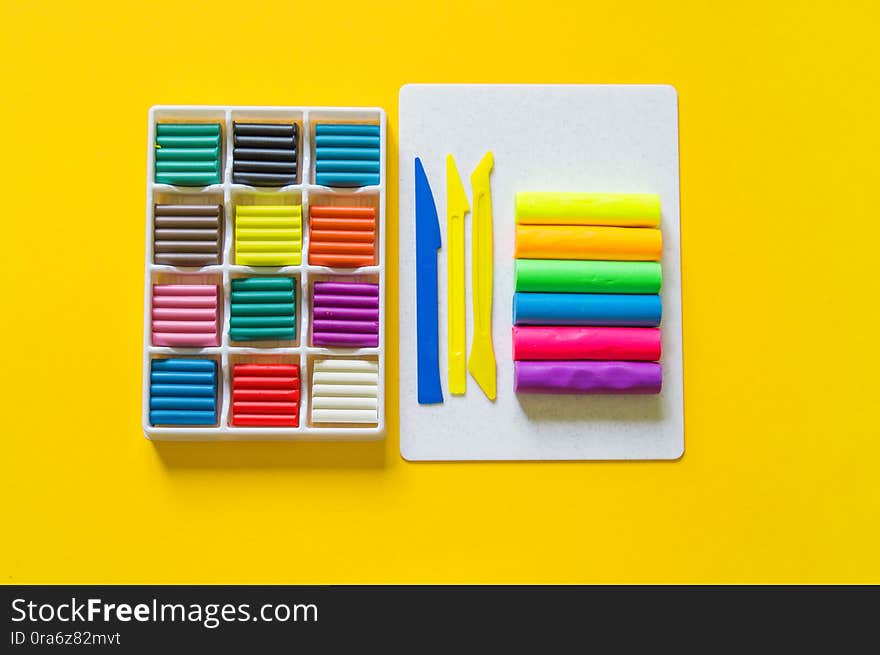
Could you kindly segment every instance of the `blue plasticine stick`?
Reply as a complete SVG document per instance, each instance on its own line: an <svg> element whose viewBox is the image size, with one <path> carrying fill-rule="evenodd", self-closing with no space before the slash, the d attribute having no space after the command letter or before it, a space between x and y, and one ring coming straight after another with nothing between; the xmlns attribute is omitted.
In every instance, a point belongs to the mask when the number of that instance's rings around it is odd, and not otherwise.
<svg viewBox="0 0 880 655"><path fill-rule="evenodd" d="M339 135L380 136L380 126L369 124L316 124L316 136L325 135Z"/></svg>
<svg viewBox="0 0 880 655"><path fill-rule="evenodd" d="M443 403L439 369L439 328L437 251L442 246L438 216L432 192L421 161L417 156L415 160L415 215L417 322L417 396L419 404Z"/></svg>
<svg viewBox="0 0 880 655"><path fill-rule="evenodd" d="M358 148L320 147L316 149L316 162L331 160L343 161L356 160L380 161L380 148Z"/></svg>
<svg viewBox="0 0 880 655"><path fill-rule="evenodd" d="M216 402L214 397L171 397L159 396L150 399L150 410L192 410L215 411L216 407Z"/></svg>
<svg viewBox="0 0 880 655"><path fill-rule="evenodd" d="M359 187L379 184L379 175L351 173L316 173L316 184L331 187Z"/></svg>
<svg viewBox="0 0 880 655"><path fill-rule="evenodd" d="M207 396L216 396L216 389L215 385L191 385L169 384L150 384L150 391L151 397L158 396L189 397L198 396L202 397Z"/></svg>
<svg viewBox="0 0 880 655"><path fill-rule="evenodd" d="M360 173L371 173L378 174L380 166L379 161L353 161L331 160L322 161L320 160L316 162L316 172L320 173L325 172Z"/></svg>
<svg viewBox="0 0 880 655"><path fill-rule="evenodd" d="M151 383L156 384L173 384L196 385L213 385L215 381L215 376L214 372L194 371L173 371L153 370L151 373Z"/></svg>
<svg viewBox="0 0 880 655"><path fill-rule="evenodd" d="M516 293L514 297L513 310L513 320L515 325L571 325L657 327L661 320L662 309L660 296L655 294L587 294L565 293Z"/></svg>
<svg viewBox="0 0 880 655"><path fill-rule="evenodd" d="M216 422L216 413L212 411L200 411L154 410L150 412L150 422L154 425L214 425Z"/></svg>
<svg viewBox="0 0 880 655"><path fill-rule="evenodd" d="M326 147L349 148L363 148L378 149L380 146L380 136L335 135L317 135L315 141L318 148Z"/></svg>
<svg viewBox="0 0 880 655"><path fill-rule="evenodd" d="M167 359L152 359L152 371L160 370L165 371L208 371L212 372L216 371L216 361L208 359L171 358Z"/></svg>

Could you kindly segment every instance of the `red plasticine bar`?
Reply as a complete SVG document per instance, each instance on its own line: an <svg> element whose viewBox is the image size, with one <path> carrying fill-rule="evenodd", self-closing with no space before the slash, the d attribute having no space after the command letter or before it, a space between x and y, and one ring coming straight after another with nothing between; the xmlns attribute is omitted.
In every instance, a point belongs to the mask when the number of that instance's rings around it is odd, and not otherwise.
<svg viewBox="0 0 880 655"><path fill-rule="evenodd" d="M232 424L235 426L246 427L298 427L298 415L241 414L237 414L233 416Z"/></svg>
<svg viewBox="0 0 880 655"><path fill-rule="evenodd" d="M658 361L661 355L661 336L659 328L602 327L558 327L521 326L513 328L513 360L613 360L636 361Z"/></svg>

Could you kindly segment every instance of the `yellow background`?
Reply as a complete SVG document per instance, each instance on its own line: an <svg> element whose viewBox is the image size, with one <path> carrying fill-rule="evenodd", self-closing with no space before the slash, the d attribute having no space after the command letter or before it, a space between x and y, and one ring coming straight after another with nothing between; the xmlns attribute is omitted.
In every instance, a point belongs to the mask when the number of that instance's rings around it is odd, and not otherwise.
<svg viewBox="0 0 880 655"><path fill-rule="evenodd" d="M365 3L329 2L3 3L0 42L3 76L0 133L2 296L0 402L1 573L3 582L285 582L880 582L880 460L878 330L878 170L877 11L871 2L670 2ZM148 107L155 103L377 105L389 110L389 253L397 252L397 93L404 82L672 83L680 95L685 330L686 455L675 463L407 464L399 458L396 419L384 444L151 444L140 427L145 151ZM396 369L397 269L389 272L389 365ZM396 416L398 384L390 375L388 413Z"/></svg>

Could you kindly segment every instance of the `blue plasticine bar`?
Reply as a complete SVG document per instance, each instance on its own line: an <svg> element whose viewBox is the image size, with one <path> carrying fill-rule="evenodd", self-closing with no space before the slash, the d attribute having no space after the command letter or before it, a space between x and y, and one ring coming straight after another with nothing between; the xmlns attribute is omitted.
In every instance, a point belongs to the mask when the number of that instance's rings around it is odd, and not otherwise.
<svg viewBox="0 0 880 655"><path fill-rule="evenodd" d="M158 396L167 396L184 397L201 396L216 396L216 387L213 385L192 385L170 384L150 384L150 391L151 397Z"/></svg>
<svg viewBox="0 0 880 655"><path fill-rule="evenodd" d="M329 147L318 147L316 150L316 161L337 160L361 160L380 161L380 150L378 147L374 148L351 148Z"/></svg>
<svg viewBox="0 0 880 655"><path fill-rule="evenodd" d="M568 325L655 327L660 324L662 311L660 296L655 294L586 294L564 293L516 293L514 297L513 310L513 320L515 325Z"/></svg>
<svg viewBox="0 0 880 655"><path fill-rule="evenodd" d="M215 397L171 397L159 396L150 399L150 410L193 410L214 411L216 407Z"/></svg>
<svg viewBox="0 0 880 655"><path fill-rule="evenodd" d="M359 187L379 184L379 175L369 174L347 173L316 173L316 184L331 187Z"/></svg>
<svg viewBox="0 0 880 655"><path fill-rule="evenodd" d="M379 161L346 161L336 160L322 161L320 160L316 162L316 172L320 173L327 172L358 173L371 173L378 174L380 166Z"/></svg>
<svg viewBox="0 0 880 655"><path fill-rule="evenodd" d="M333 135L316 135L316 147L320 148L325 147L350 148L363 148L378 149L380 146L380 140L379 136L334 135Z"/></svg>
<svg viewBox="0 0 880 655"><path fill-rule="evenodd" d="M197 385L213 385L215 381L215 375L213 372L199 371L193 371L153 370L151 373L151 383L156 384L174 384Z"/></svg>
<svg viewBox="0 0 880 655"><path fill-rule="evenodd" d="M152 360L152 370L156 370L197 371L210 371L212 372L216 370L216 360L202 359L168 358L169 359L156 359Z"/></svg>
<svg viewBox="0 0 880 655"><path fill-rule="evenodd" d="M331 135L373 136L379 137L380 133L380 126L369 124L316 124L316 136Z"/></svg>
<svg viewBox="0 0 880 655"><path fill-rule="evenodd" d="M212 411L160 410L154 410L150 412L150 421L152 425L214 425L216 422L216 413Z"/></svg>

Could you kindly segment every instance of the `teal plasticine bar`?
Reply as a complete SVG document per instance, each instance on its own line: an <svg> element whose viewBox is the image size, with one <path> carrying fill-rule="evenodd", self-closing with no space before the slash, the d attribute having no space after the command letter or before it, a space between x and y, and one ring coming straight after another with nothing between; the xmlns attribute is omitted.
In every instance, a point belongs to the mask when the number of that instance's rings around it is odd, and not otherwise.
<svg viewBox="0 0 880 655"><path fill-rule="evenodd" d="M232 303L295 303L295 294L294 289L265 291L259 290L243 290L233 288Z"/></svg>
<svg viewBox="0 0 880 655"><path fill-rule="evenodd" d="M378 137L380 134L380 126L369 124L316 124L316 136L331 135L373 136Z"/></svg>
<svg viewBox="0 0 880 655"><path fill-rule="evenodd" d="M157 160L155 166L157 173L192 172L200 172L211 173L219 175L219 162L216 160Z"/></svg>
<svg viewBox="0 0 880 655"><path fill-rule="evenodd" d="M293 278L281 277L253 277L249 278L238 278L231 281L233 291L282 291L289 290L294 288L294 282Z"/></svg>
<svg viewBox="0 0 880 655"><path fill-rule="evenodd" d="M590 294L568 293L515 293L513 307L513 320L515 325L566 325L655 327L660 324L662 311L660 296L655 294Z"/></svg>
<svg viewBox="0 0 880 655"><path fill-rule="evenodd" d="M188 172L177 172L173 173L156 173L156 183L180 186L206 186L220 183L220 177L218 173Z"/></svg>
<svg viewBox="0 0 880 655"><path fill-rule="evenodd" d="M185 160L190 161L213 160L217 160L219 156L219 147L211 148L160 148L155 150L155 157L157 162L162 161L168 161Z"/></svg>
<svg viewBox="0 0 880 655"><path fill-rule="evenodd" d="M316 161L329 160L342 160L346 161L353 160L380 160L380 150L378 147L374 148L351 148L329 147L318 147L316 150Z"/></svg>
<svg viewBox="0 0 880 655"><path fill-rule="evenodd" d="M161 148L167 147L176 148L212 148L220 146L218 137L210 136L158 136L155 143Z"/></svg>
<svg viewBox="0 0 880 655"><path fill-rule="evenodd" d="M379 175L351 173L316 173L316 181L318 185L333 187L355 187L375 185L379 185Z"/></svg>
<svg viewBox="0 0 880 655"><path fill-rule="evenodd" d="M232 303L230 309L231 315L240 316L274 316L295 315L295 303L290 303Z"/></svg>
<svg viewBox="0 0 880 655"><path fill-rule="evenodd" d="M230 328L237 328L272 327L281 328L295 328L296 322L295 316L291 315L285 316L232 316L230 319Z"/></svg>
<svg viewBox="0 0 880 655"><path fill-rule="evenodd" d="M190 410L215 411L216 407L216 402L214 397L172 397L158 396L150 399L150 410Z"/></svg>
<svg viewBox="0 0 880 655"><path fill-rule="evenodd" d="M169 359L156 359L152 360L152 370L200 371L210 371L212 372L216 370L216 363L214 360L204 359L167 358Z"/></svg>
<svg viewBox="0 0 880 655"><path fill-rule="evenodd" d="M321 173L327 172L352 173L372 173L379 174L380 165L378 161L343 161L339 160L323 161L320 160L316 162L316 172Z"/></svg>
<svg viewBox="0 0 880 655"><path fill-rule="evenodd" d="M157 136L212 136L219 137L220 133L220 127L219 123L158 123L156 126L156 132Z"/></svg>
<svg viewBox="0 0 880 655"><path fill-rule="evenodd" d="M316 135L316 147L364 148L377 149L380 147L380 136L374 136L338 135Z"/></svg>
<svg viewBox="0 0 880 655"><path fill-rule="evenodd" d="M214 425L216 422L216 413L212 411L167 410L154 410L150 412L150 420L152 425Z"/></svg>
<svg viewBox="0 0 880 655"><path fill-rule="evenodd" d="M258 328L230 328L229 335L231 340L236 341L267 340L295 340L296 336L296 332L295 328Z"/></svg>

